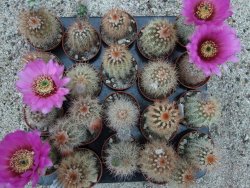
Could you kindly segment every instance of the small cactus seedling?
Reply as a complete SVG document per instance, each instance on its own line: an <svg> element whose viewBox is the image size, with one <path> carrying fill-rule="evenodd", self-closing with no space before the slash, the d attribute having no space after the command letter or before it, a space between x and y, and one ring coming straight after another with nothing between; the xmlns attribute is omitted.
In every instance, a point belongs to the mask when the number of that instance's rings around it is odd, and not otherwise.
<svg viewBox="0 0 250 188"><path fill-rule="evenodd" d="M183 137L179 143L177 150L179 155L183 158L184 158L191 164L198 168L202 169L206 169L206 168L210 169L214 167L218 164L218 155L215 149L211 139L206 135L200 133L196 131L192 131L194 132L189 133Z"/></svg>
<svg viewBox="0 0 250 188"><path fill-rule="evenodd" d="M163 142L155 141L151 142L153 143L148 143L145 145L143 150L141 150L139 160L139 164L141 168L142 173L147 176L148 179L153 182L160 183L164 183L168 182L175 168L176 164L177 157L175 152L172 147L168 146Z"/></svg>
<svg viewBox="0 0 250 188"><path fill-rule="evenodd" d="M150 98L155 98L153 99L160 98L165 98L169 93L170 95L171 91L175 89L177 85L177 74L174 66L171 64L167 62L163 61L157 61L153 62L149 62L144 68L141 74L140 83L142 92L147 96Z"/></svg>
<svg viewBox="0 0 250 188"><path fill-rule="evenodd" d="M126 179L134 175L134 173L138 170L137 167L137 162L139 154L139 150L138 146L134 143L130 142L118 142L120 143L115 143L109 144L109 146L105 151L106 155L105 159L105 163L108 168L113 175L117 177Z"/></svg>
<svg viewBox="0 0 250 188"><path fill-rule="evenodd" d="M174 103L170 103L166 101L161 102L158 101L148 107L146 113L144 113L145 122L145 126L149 128L149 130L156 134L157 135L166 139L169 140L174 133L178 130L180 119L179 111L176 104Z"/></svg>
<svg viewBox="0 0 250 188"><path fill-rule="evenodd" d="M178 17L175 23L176 30L177 32L177 36L182 45L187 45L187 44L189 41L189 37L193 34L195 30L195 26L194 25L186 24L185 25L184 19L185 18L181 16L179 17Z"/></svg>
<svg viewBox="0 0 250 188"><path fill-rule="evenodd" d="M138 106L128 97L125 95L120 95L122 96L118 99L116 99L108 104L107 107L106 112L106 116L107 126L108 126L118 132L122 131L125 129L130 129L137 124L138 120L139 112Z"/></svg>
<svg viewBox="0 0 250 188"><path fill-rule="evenodd" d="M49 62L50 59L51 61L51 59L56 62L60 63L60 61L54 54L46 52L32 51L34 52L30 52L26 54L22 57L21 62L22 64L26 64L37 59L41 59L45 61L45 62Z"/></svg>
<svg viewBox="0 0 250 188"><path fill-rule="evenodd" d="M46 114L44 114L41 112L32 112L30 108L26 106L25 108L24 106L24 117L27 124L32 128L37 129L41 131L46 131L50 126L54 124L55 121L57 116L57 110L55 110L55 109L50 112Z"/></svg>
<svg viewBox="0 0 250 188"><path fill-rule="evenodd" d="M79 97L73 101L73 103L69 110L70 110L70 116L77 122L81 124L87 128L91 128L90 127L95 120L100 119L101 119L101 113L102 107L99 103L98 99L94 98L93 99L89 96L85 97L87 98Z"/></svg>
<svg viewBox="0 0 250 188"><path fill-rule="evenodd" d="M198 92L190 96L187 96L185 101L184 104L184 113L185 119L190 126L194 127L209 126L215 123L218 119L220 115L220 106L217 100L214 98L205 93L201 92Z"/></svg>
<svg viewBox="0 0 250 188"><path fill-rule="evenodd" d="M62 38L62 33L63 31L60 23L58 19L46 10L44 9L41 9L37 10L33 10L23 11L20 16L20 22L19 27L20 31L24 36L24 37L28 39L31 44L35 47L45 51L52 49L60 43Z"/></svg>
<svg viewBox="0 0 250 188"><path fill-rule="evenodd" d="M145 56L157 58L165 57L166 55L170 54L173 49L174 49L176 41L177 41L176 30L175 30L173 25L168 22L167 20L157 19L148 24L141 32L141 34L138 41L141 49Z"/></svg>
<svg viewBox="0 0 250 188"><path fill-rule="evenodd" d="M49 129L50 135L49 139L51 140L53 146L54 146L64 155L66 155L72 152L74 148L80 145L83 141L87 140L87 130L82 127L76 121L75 123L73 119L67 118L62 118L64 119L59 119L53 127L51 127L50 131Z"/></svg>
<svg viewBox="0 0 250 188"><path fill-rule="evenodd" d="M98 164L99 162L93 152L88 150L83 150L85 151L75 152L74 154L63 159L57 171L57 174L58 184L66 188L88 188L90 187L98 181L99 170L101 170L101 164Z"/></svg>
<svg viewBox="0 0 250 188"><path fill-rule="evenodd" d="M70 81L67 86L70 90L70 94L75 97L80 96L85 96L89 95L91 96L96 95L99 90L100 92L100 78L97 72L88 64L77 64L76 66L71 69L67 72L67 77L71 78L70 79Z"/></svg>
<svg viewBox="0 0 250 188"><path fill-rule="evenodd" d="M179 61L177 63L179 79L180 82L188 86L194 86L198 85L206 80L207 78L202 71L198 69L194 63L190 63L188 54L184 54L184 55L180 57Z"/></svg>
<svg viewBox="0 0 250 188"><path fill-rule="evenodd" d="M130 73L133 66L132 56L128 49L123 45L113 45L105 51L103 58L103 66L104 70L110 77L114 77L116 79L125 79Z"/></svg>

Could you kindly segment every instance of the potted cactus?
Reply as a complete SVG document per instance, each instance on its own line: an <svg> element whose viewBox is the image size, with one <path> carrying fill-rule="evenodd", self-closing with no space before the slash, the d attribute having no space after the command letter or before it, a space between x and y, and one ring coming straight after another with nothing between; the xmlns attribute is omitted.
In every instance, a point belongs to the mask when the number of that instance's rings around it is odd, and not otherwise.
<svg viewBox="0 0 250 188"><path fill-rule="evenodd" d="M125 179L125 180L129 179L134 176L134 174L138 171L137 160L138 162L139 152L139 148L135 142L126 141L122 141L115 135L110 136L105 142L103 146L102 153L102 158L104 161L104 163L112 175L120 179Z"/></svg>
<svg viewBox="0 0 250 188"><path fill-rule="evenodd" d="M145 109L141 116L141 122L140 127L141 131L145 138L149 140L163 139L167 141L171 140L178 130L180 121L181 120L178 107L175 103L171 103L167 101L156 101Z"/></svg>
<svg viewBox="0 0 250 188"><path fill-rule="evenodd" d="M100 93L102 85L100 76L98 72L91 66L88 64L77 64L73 66L66 72L67 77L71 78L70 79L70 81L67 86L70 90L70 95L74 98L80 96L88 96L86 95L94 96L98 95Z"/></svg>
<svg viewBox="0 0 250 188"><path fill-rule="evenodd" d="M129 14L126 12L122 10L118 9L112 9L106 13L101 20L100 31L102 38L103 41L108 45L116 44L128 46L136 39L137 31L137 27L135 19Z"/></svg>
<svg viewBox="0 0 250 188"><path fill-rule="evenodd" d="M126 47L122 45L113 45L106 49L106 50L103 57L102 70L102 78L104 83L108 86L115 90L124 90L132 86L136 79L137 71L137 64L135 60L132 56L132 55Z"/></svg>
<svg viewBox="0 0 250 188"><path fill-rule="evenodd" d="M46 62L50 62L48 61L52 59L55 63L56 62L60 64L63 64L59 61L61 60L55 55L49 52L35 51L31 51L33 52L30 52L22 56L21 63L24 65L28 63L37 59L41 59L45 61Z"/></svg>
<svg viewBox="0 0 250 188"><path fill-rule="evenodd" d="M173 25L166 20L162 19L157 19L152 21L140 31L138 37L137 46L141 54L146 58L151 60L164 59L165 59L171 54L175 47L175 45L177 41L176 31Z"/></svg>
<svg viewBox="0 0 250 188"><path fill-rule="evenodd" d="M101 47L101 40L99 34L89 22L85 20L78 20L69 27L64 35L62 45L63 45L63 49L66 55L71 59L78 62L85 61L87 61L95 57L98 53Z"/></svg>
<svg viewBox="0 0 250 188"><path fill-rule="evenodd" d="M159 60L157 61L150 62L146 65L145 65L143 69L138 76L138 87L142 95L147 99L153 101L157 99L164 99L168 97L175 89L177 85L177 73L175 67L170 63L167 61Z"/></svg>
<svg viewBox="0 0 250 188"><path fill-rule="evenodd" d="M36 10L26 10L20 13L19 27L20 33L24 36L33 47L39 50L44 51L49 51L57 47L61 42L63 34L63 28L58 18L53 15L48 11L44 9L40 9Z"/></svg>
<svg viewBox="0 0 250 188"><path fill-rule="evenodd" d="M177 68L179 77L178 78L179 83L185 87L192 89L196 89L203 86L204 85L209 81L210 77L208 77L204 74L202 70L198 69L196 65L192 63L190 63L189 59L189 55L186 53L184 53L177 59L176 64Z"/></svg>

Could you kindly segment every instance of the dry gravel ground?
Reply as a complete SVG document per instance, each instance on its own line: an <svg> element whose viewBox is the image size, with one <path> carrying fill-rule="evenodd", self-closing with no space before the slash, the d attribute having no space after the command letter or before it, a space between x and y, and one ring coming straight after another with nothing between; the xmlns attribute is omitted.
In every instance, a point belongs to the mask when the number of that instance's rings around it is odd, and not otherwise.
<svg viewBox="0 0 250 188"><path fill-rule="evenodd" d="M224 71L222 77L214 77L209 83L209 91L221 100L223 112L221 120L212 130L212 135L221 155L220 164L217 169L198 181L197 187L211 187L215 188L224 187L234 188L242 187L249 188L250 186L250 124L249 118L250 114L250 86L249 82L250 68L249 60L250 56L250 32L249 28L250 24L250 5L248 0L232 0L234 11L234 15L229 21L230 25L236 28L239 36L242 42L242 51L240 55L241 61L237 64L229 64L228 68ZM0 34L1 38L0 47L0 96L1 100L0 107L0 138L15 129L23 128L24 124L21 113L22 106L21 99L21 95L16 92L14 83L17 78L16 74L20 67L20 58L22 54L28 51L30 47L20 35L17 30L17 24L18 12L28 6L26 0L0 0ZM91 16L100 16L112 7L120 7L135 15L179 15L181 7L181 0L92 0L88 2ZM71 0L41 0L40 4L51 10L59 16L70 16L75 15L75 2ZM155 187L147 183L123 183L121 184L102 184L95 186L99 188L118 188L122 187L126 188Z"/></svg>

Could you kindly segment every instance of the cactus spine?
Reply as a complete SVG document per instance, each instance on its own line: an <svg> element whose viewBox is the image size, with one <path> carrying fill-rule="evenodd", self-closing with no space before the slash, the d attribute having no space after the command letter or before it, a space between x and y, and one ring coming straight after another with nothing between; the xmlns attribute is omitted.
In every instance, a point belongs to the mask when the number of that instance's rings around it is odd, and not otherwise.
<svg viewBox="0 0 250 188"><path fill-rule="evenodd" d="M47 62L52 59L52 60L57 62L59 63L60 61L54 54L45 52L33 51L34 52L30 52L26 54L22 57L21 62L22 64L26 64L37 59L41 59L45 61L46 62Z"/></svg>

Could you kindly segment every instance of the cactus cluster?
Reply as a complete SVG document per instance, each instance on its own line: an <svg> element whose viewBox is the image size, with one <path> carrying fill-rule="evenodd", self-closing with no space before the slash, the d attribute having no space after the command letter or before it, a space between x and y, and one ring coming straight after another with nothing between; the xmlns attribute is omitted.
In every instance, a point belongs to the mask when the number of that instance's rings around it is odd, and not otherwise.
<svg viewBox="0 0 250 188"><path fill-rule="evenodd" d="M197 67L194 63L190 63L188 54L184 54L184 55L180 57L179 61L177 63L178 69L178 73L180 82L186 85L194 85L194 86L206 80L206 77L204 73L199 69Z"/></svg>
<svg viewBox="0 0 250 188"><path fill-rule="evenodd" d="M54 54L46 52L34 51L32 52L30 52L26 54L22 57L21 62L22 64L26 64L37 59L41 59L45 61L46 62L47 62L52 59L52 60L57 62L60 63L60 61Z"/></svg>
<svg viewBox="0 0 250 188"><path fill-rule="evenodd" d="M54 47L61 42L62 34L63 31L60 23L58 19L53 15L46 10L44 9L39 9L37 10L31 10L23 11L20 16L20 21L19 28L21 33L36 47L45 51L50 49Z"/></svg>
<svg viewBox="0 0 250 188"><path fill-rule="evenodd" d="M168 141L174 133L178 130L180 119L179 111L177 105L174 103L170 103L166 101L159 101L155 102L147 108L147 110L144 114L145 122L145 126L149 128L149 130L161 137L165 137Z"/></svg>
<svg viewBox="0 0 250 188"><path fill-rule="evenodd" d="M83 151L79 151L74 153L74 154L63 159L57 170L57 177L59 185L66 188L88 188L90 187L98 181L99 169L101 164L98 164L99 162L96 158L95 154L91 151L89 150L85 150Z"/></svg>
<svg viewBox="0 0 250 188"><path fill-rule="evenodd" d="M157 19L153 21L152 21L141 31L141 35L139 38L139 44L145 54L152 57L156 57L159 58L165 56L171 52L174 48L177 40L176 31L173 25L166 20L161 19Z"/></svg>
<svg viewBox="0 0 250 188"><path fill-rule="evenodd" d="M70 90L70 94L75 97L80 96L85 96L89 95L92 96L97 94L97 93L100 89L100 78L98 74L94 69L93 67L88 64L77 64L76 66L71 69L67 72L67 77L71 78L70 79L70 81L67 86Z"/></svg>
<svg viewBox="0 0 250 188"><path fill-rule="evenodd" d="M119 132L125 129L130 129L137 124L138 120L139 112L140 114L138 107L133 101L132 99L125 95L121 95L121 97L116 99L108 104L106 111L106 116L107 126Z"/></svg>
<svg viewBox="0 0 250 188"><path fill-rule="evenodd" d="M168 182L175 168L177 160L177 156L175 152L172 147L168 146L163 142L155 141L151 142L153 143L148 143L145 145L143 150L141 150L139 160L139 164L141 168L142 173L146 175L148 179L149 179L154 182L160 183L164 183Z"/></svg>
<svg viewBox="0 0 250 188"><path fill-rule="evenodd" d="M129 142L120 142L116 143L110 143L106 150L105 151L106 155L105 159L105 163L108 168L113 175L117 177L126 179L134 175L134 173L138 170L137 166L137 162L139 155L139 148L135 143Z"/></svg>
<svg viewBox="0 0 250 188"><path fill-rule="evenodd" d="M107 35L110 38L116 39L117 40L125 37L130 31L131 20L128 14L125 12L121 10L117 9L112 9L106 13L103 17L101 22L101 26L102 30L106 36Z"/></svg>
<svg viewBox="0 0 250 188"><path fill-rule="evenodd" d="M167 62L160 60L158 61L150 62L146 65L142 71L140 81L141 86L144 93L152 98L162 98L167 96L170 92L176 88L177 84L177 73L174 66L168 62Z"/></svg>
<svg viewBox="0 0 250 188"><path fill-rule="evenodd" d="M189 125L194 127L209 126L215 123L218 119L220 115L220 106L217 100L213 97L206 93L201 92L197 92L190 96L186 96L186 98L184 102L184 113L185 119Z"/></svg>
<svg viewBox="0 0 250 188"><path fill-rule="evenodd" d="M214 166L218 164L218 155L216 150L215 149L211 139L207 136L209 135L202 134L196 131L194 131L183 137L183 138L180 142L177 150L179 155L184 158L191 164L200 169L210 169L214 167Z"/></svg>
<svg viewBox="0 0 250 188"><path fill-rule="evenodd" d="M57 117L57 110L55 109L50 112L46 114L44 114L41 112L32 112L30 108L26 106L24 108L24 117L26 120L27 124L28 124L33 128L43 131L47 130L50 126L52 126L55 121Z"/></svg>
<svg viewBox="0 0 250 188"><path fill-rule="evenodd" d="M65 44L69 49L69 54L76 59L78 59L80 58L78 54L81 54L85 52L90 52L94 46L95 48L99 42L99 37L96 31L90 23L86 21L78 21L76 22L70 26L67 32L67 36L65 40Z"/></svg>
<svg viewBox="0 0 250 188"><path fill-rule="evenodd" d="M61 154L66 155L72 153L74 148L80 145L83 141L87 140L87 135L86 128L81 127L80 124L79 124L72 119L67 117L67 118L58 119L55 125L53 126L49 129L50 135L49 137L53 146L59 150Z"/></svg>
<svg viewBox="0 0 250 188"><path fill-rule="evenodd" d="M113 77L116 79L125 79L130 73L133 66L133 58L131 54L127 48L123 45L111 45L105 52L103 58L103 68L105 72L110 76L108 77Z"/></svg>
<svg viewBox="0 0 250 188"><path fill-rule="evenodd" d="M95 124L97 124L95 122L100 120L101 119L101 115L102 107L99 103L98 99L96 98L92 98L89 96L88 96L84 98L83 97L79 97L73 101L73 103L70 108L69 111L70 111L70 115L74 121L78 122L78 123L87 128L91 129L91 127Z"/></svg>
<svg viewBox="0 0 250 188"><path fill-rule="evenodd" d="M185 25L184 19L185 18L181 16L177 18L175 25L177 33L177 36L180 42L184 45L186 45L189 41L189 37L193 34L195 30L195 26L194 25L186 24Z"/></svg>

